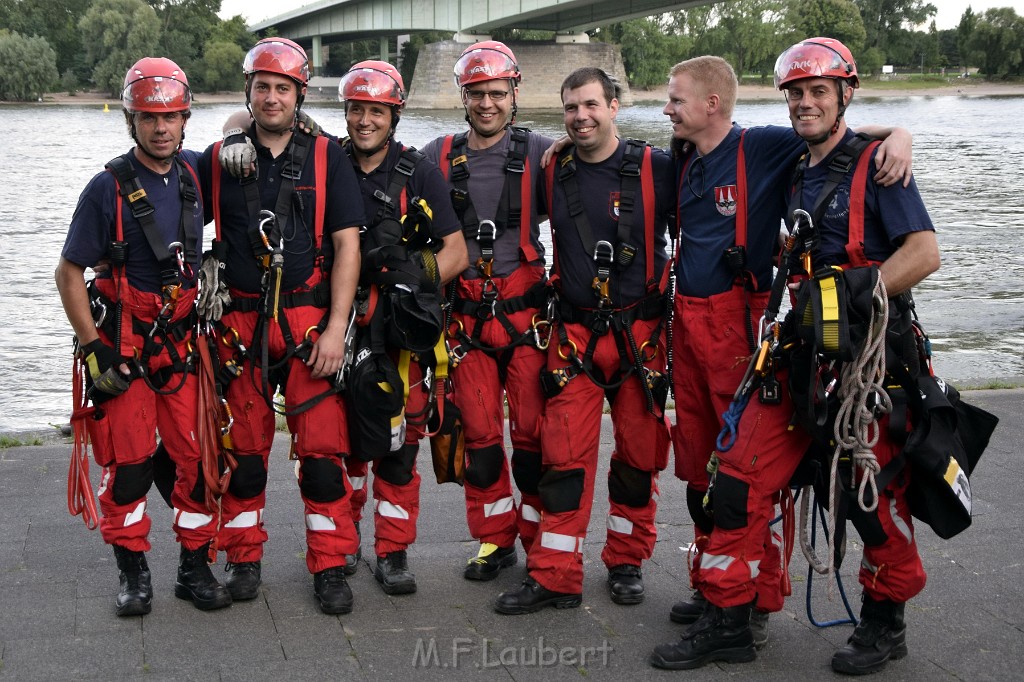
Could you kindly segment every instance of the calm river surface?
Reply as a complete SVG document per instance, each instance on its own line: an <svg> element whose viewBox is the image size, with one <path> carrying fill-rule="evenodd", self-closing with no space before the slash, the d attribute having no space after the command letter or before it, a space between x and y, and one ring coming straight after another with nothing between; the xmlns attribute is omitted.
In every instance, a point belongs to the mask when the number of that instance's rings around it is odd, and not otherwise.
<svg viewBox="0 0 1024 682"><path fill-rule="evenodd" d="M1019 170L1024 167L1024 137L1006 134L1024 110L1024 97L973 98L944 96L855 100L848 114L850 124L875 123L903 126L914 132L915 174L939 236L943 268L917 288L918 311L934 343L936 372L955 382L981 384L995 380L1024 378L1024 187ZM106 161L131 147L119 110L103 111L102 105L82 106L0 106L3 133L0 156L7 167L0 210L0 389L0 434L66 424L70 413L71 333L53 283L53 273L80 190ZM398 135L406 144L421 145L440 134L461 130L465 125L460 111L405 113ZM661 145L667 144L669 127L658 106L635 106L619 112L620 132ZM186 145L199 150L218 138L222 122L238 105L197 105L188 127ZM788 124L782 102L739 103L735 117L741 125ZM343 113L337 105L312 102L306 108L328 131L339 132L344 128ZM519 123L555 137L562 132L560 113L548 112L522 116Z"/></svg>

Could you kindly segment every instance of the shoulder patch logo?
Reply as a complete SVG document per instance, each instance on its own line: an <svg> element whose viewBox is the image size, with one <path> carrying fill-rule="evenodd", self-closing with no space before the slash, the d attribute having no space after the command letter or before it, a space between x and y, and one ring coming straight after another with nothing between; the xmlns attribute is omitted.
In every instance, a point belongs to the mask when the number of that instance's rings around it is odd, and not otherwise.
<svg viewBox="0 0 1024 682"><path fill-rule="evenodd" d="M620 191L614 191L609 193L609 204L608 206L609 216L617 220L618 220L620 213Z"/></svg>

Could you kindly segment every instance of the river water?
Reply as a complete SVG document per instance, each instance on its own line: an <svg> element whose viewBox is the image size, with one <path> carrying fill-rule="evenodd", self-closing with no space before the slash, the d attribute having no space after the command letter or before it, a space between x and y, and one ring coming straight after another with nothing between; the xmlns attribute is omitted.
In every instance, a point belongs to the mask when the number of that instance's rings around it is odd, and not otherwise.
<svg viewBox="0 0 1024 682"><path fill-rule="evenodd" d="M1024 137L1006 134L1024 109L1024 97L973 98L947 96L856 100L847 115L851 124L874 123L903 126L914 132L915 175L937 230L943 267L916 289L919 311L933 342L936 371L951 381L975 385L1024 378L1024 187L1019 174L1024 165ZM107 160L131 148L119 110L90 106L0 106L4 134L0 156L7 166L0 210L0 420L0 433L47 429L48 425L66 425L70 413L71 331L61 307L52 276L80 190ZM461 111L404 113L399 136L405 144L421 145L440 134L464 129ZM634 106L619 112L621 134L667 145L669 128L658 106ZM199 149L218 138L222 121L239 106L198 104L187 128L186 146ZM740 125L787 124L782 98L777 102L739 103L735 116ZM328 130L339 133L344 127L342 110L334 104L310 103L307 110ZM519 123L554 137L562 132L560 113L544 112L521 117Z"/></svg>

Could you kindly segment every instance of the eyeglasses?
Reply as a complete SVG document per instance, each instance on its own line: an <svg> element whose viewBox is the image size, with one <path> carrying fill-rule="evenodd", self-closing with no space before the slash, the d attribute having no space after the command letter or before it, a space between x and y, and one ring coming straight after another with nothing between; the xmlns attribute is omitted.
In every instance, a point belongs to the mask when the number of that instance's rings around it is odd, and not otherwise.
<svg viewBox="0 0 1024 682"><path fill-rule="evenodd" d="M477 90L470 90L466 89L466 95L471 101L478 102L482 101L485 95L493 102L502 102L509 95L509 91L493 90L489 91Z"/></svg>
<svg viewBox="0 0 1024 682"><path fill-rule="evenodd" d="M704 165L702 156L696 155L690 164L686 176L687 184L690 191L697 199L702 199L705 188ZM699 169L700 173L700 191L695 191L692 179L694 173L694 169Z"/></svg>

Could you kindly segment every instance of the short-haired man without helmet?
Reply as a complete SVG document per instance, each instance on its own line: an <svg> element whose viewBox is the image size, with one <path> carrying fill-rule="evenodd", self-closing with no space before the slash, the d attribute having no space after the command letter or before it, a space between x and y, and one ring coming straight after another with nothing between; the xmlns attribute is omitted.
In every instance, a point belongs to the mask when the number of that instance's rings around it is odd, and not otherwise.
<svg viewBox="0 0 1024 682"><path fill-rule="evenodd" d="M461 413L465 432L467 465L464 483L467 521L471 535L481 541L477 555L464 568L464 578L475 580L496 579L501 569L516 564L515 542L518 537L527 553L533 543L540 516L538 485L541 467L540 430L543 396L537 378L544 365L544 354L538 346L546 338L544 250L540 238L536 183L542 172L538 162L551 139L514 126L521 73L514 52L502 42L487 40L466 47L453 68L465 111L469 131L437 138L423 148L424 155L440 166L451 187L468 248L470 266L450 287L452 311L448 334L453 363L454 401ZM511 468L504 450L505 400L512 446ZM512 478L522 497L518 506L513 496Z"/></svg>
<svg viewBox="0 0 1024 682"><path fill-rule="evenodd" d="M421 262L430 284L418 293L425 305L435 305L440 320L441 286L457 276L467 265L465 241L449 198L447 186L438 168L413 148L406 148L394 137L407 96L399 70L387 62L372 60L354 64L339 83L339 98L344 102L348 136L344 146L357 176L368 215L363 241L364 257L375 247L392 248L407 237L408 250L397 258L408 258L415 271ZM387 594L408 594L416 591L415 577L408 565L407 548L415 541L421 478L416 467L416 456L427 425L420 420L408 422L404 440L394 451L374 460L375 578ZM405 404L406 415L428 414L432 407L429 402L435 387L423 383L429 369L422 364L434 359L423 354L408 363L408 397ZM352 484L353 519L359 521L366 498L367 463L358 457L366 454L357 451L348 460L349 477ZM360 348L378 346L374 333L378 326L369 318L360 320ZM395 230L418 223L427 235L394 234ZM364 284L370 286L376 272L369 272L369 259L364 258ZM403 349L389 346L384 349L396 364ZM349 398L353 402L369 398L352 385ZM384 314L380 303L374 309L377 314ZM347 570L355 572L354 561ZM429 219L422 221L429 209ZM369 341L361 343L364 334Z"/></svg>
<svg viewBox="0 0 1024 682"><path fill-rule="evenodd" d="M356 179L340 147L303 132L295 125L310 73L303 48L284 38L264 38L249 51L243 63L247 104L254 120L247 130L228 130L229 135L247 136L255 145L256 176L239 180L221 173L213 144L203 155L204 196L220 196L206 213L218 226L214 251L223 265L220 275L232 298L217 323L224 349L221 360L238 368L224 391L235 419L231 432L238 466L222 499L222 526L217 545L226 552L230 574L228 585L236 599L254 599L261 582L261 560L267 535L263 525L268 460L275 432L275 393L280 387L285 399L285 413L299 467L299 486L303 501L307 544L306 565L314 577L314 594L323 613L349 613L353 607L353 596L344 576L345 557L357 552L358 541L352 520L344 458L350 451L345 407L334 380L345 355L345 338L359 271L359 229L365 218Z"/></svg>
<svg viewBox="0 0 1024 682"><path fill-rule="evenodd" d="M774 604L780 596L764 589L758 571L778 570L778 559L767 554L765 546L776 494L789 483L811 440L809 433L791 426L798 406L787 387L789 369L778 368L773 375L779 386L777 401L755 393L741 415L731 449L719 449L713 496L714 525L693 580L709 603L697 621L686 630L678 642L655 647L649 661L654 667L680 670L698 668L720 659L732 663L748 662L757 656L751 625L751 609L766 597ZM795 130L806 140L802 125L813 127L815 137L836 135L833 145L848 133L842 112L857 82L852 60L847 62L842 73L830 75L845 82L824 81L833 95L830 108L810 110L793 120ZM911 538L903 535L901 521L884 529L894 531L884 543L890 552L886 559L896 559L904 565L905 588L918 581L919 560L915 567L906 563L906 552L916 555ZM898 182L885 187L865 176L866 193L871 196L896 196L906 191ZM748 250L755 277L761 278L759 262L765 258L764 247ZM864 175L882 165L880 154L862 159ZM873 637L869 649L877 642L883 646L875 651L884 661L890 653L884 637ZM756 240L762 231L774 231L778 226L759 227L752 212L751 239ZM819 253L814 254L816 268L830 264L843 264L846 260L845 250L842 258L828 262L818 259ZM916 216L901 228L920 229L923 225ZM782 168L784 186L792 183L792 169ZM749 165L750 173L756 173L762 167ZM867 551L867 560L881 558ZM879 540L884 524L873 538ZM876 635L884 632L876 622ZM670 84L669 113L673 88ZM756 195L752 195L751 206L755 206ZM681 206L685 189L680 189ZM881 464L885 456L877 451ZM770 277L770 264L764 274ZM899 292L903 286L893 282ZM881 170L874 180L885 174ZM806 141L799 146L806 150Z"/></svg>
<svg viewBox="0 0 1024 682"><path fill-rule="evenodd" d="M99 494L101 535L113 547L120 575L120 589L115 605L119 617L150 613L153 594L145 552L150 550L147 493L152 483L157 430L177 469L171 499L174 508L173 527L181 554L174 594L205 611L231 605L231 596L212 574L207 561L210 544L217 532L217 514L192 496L200 475L201 448L195 438L198 382L186 361L192 351L196 278L202 246L203 206L197 191L197 153L180 150L190 112L191 93L185 73L169 58L142 58L127 71L122 92L123 113L135 146L92 179L80 196L55 275L63 306L76 335L86 369L93 413L85 415L96 461L104 468ZM95 279L85 282L84 269L102 265Z"/></svg>

